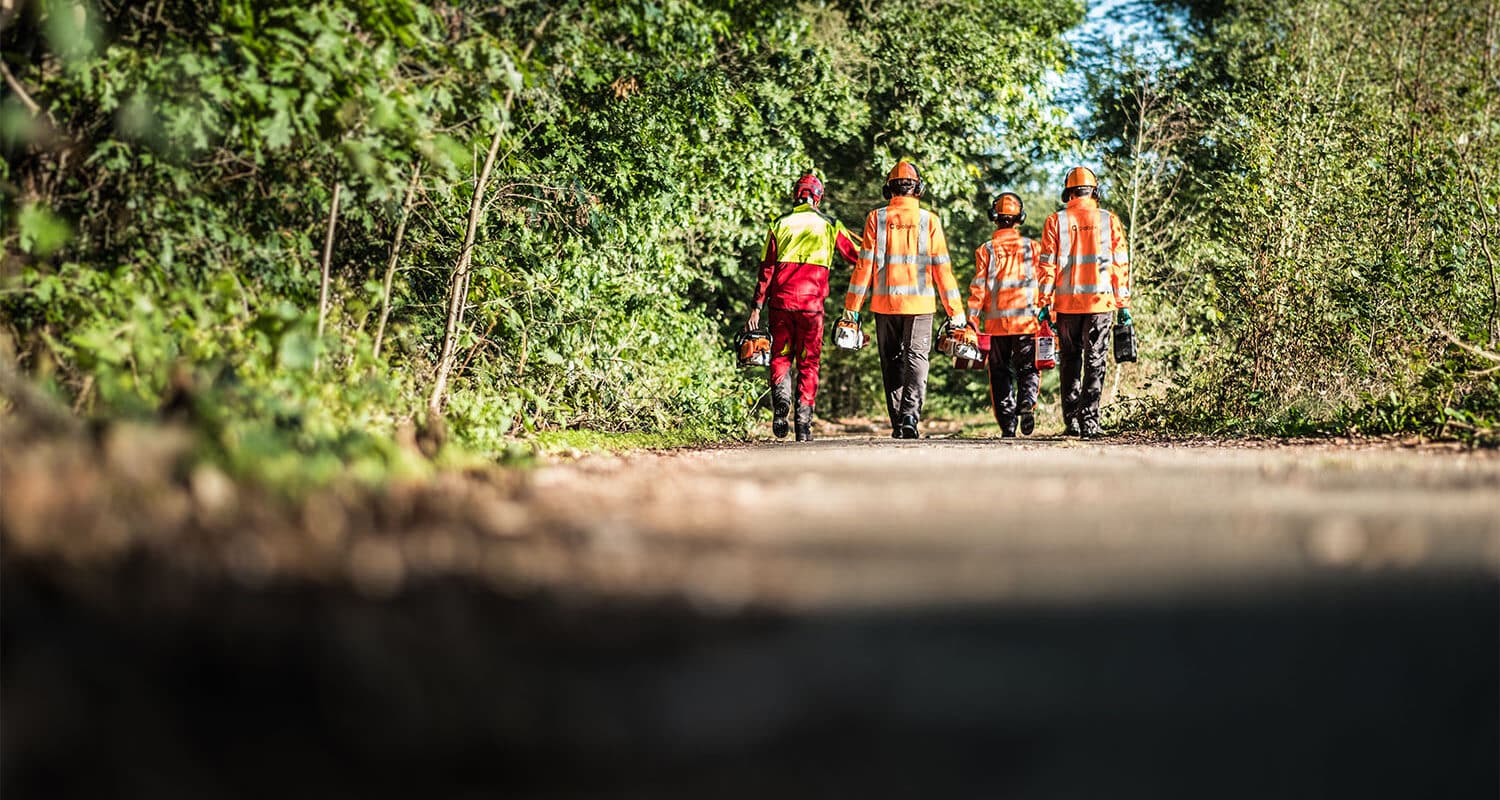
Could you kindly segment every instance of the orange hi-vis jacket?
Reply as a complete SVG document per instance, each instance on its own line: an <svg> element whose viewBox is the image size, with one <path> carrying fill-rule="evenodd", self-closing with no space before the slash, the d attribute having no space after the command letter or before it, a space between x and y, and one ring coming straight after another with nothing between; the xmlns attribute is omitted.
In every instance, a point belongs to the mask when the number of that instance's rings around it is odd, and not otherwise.
<svg viewBox="0 0 1500 800"><path fill-rule="evenodd" d="M1131 292L1128 251L1124 226L1114 213L1099 208L1095 198L1074 198L1063 209L1049 216L1044 225L1038 264L1055 274L1055 287L1044 284L1038 288L1041 295L1055 294L1053 310L1059 313L1101 313L1129 307Z"/></svg>
<svg viewBox="0 0 1500 800"><path fill-rule="evenodd" d="M952 273L946 238L937 215L920 207L915 197L897 196L885 207L876 209L867 214L858 261L852 274L844 306L846 310L859 311L868 295L872 312L883 314L917 315L934 313L936 308L934 287L940 293L945 310L950 317L963 312L959 290Z"/></svg>
<svg viewBox="0 0 1500 800"><path fill-rule="evenodd" d="M975 275L970 285L968 315L985 333L993 335L1035 334L1040 326L1036 317L1038 308L1050 304L1052 298L1041 295L1039 286L1053 284L1053 273L1038 264L1039 247L1036 242L1024 237L1014 228L995 230L990 241L975 250Z"/></svg>

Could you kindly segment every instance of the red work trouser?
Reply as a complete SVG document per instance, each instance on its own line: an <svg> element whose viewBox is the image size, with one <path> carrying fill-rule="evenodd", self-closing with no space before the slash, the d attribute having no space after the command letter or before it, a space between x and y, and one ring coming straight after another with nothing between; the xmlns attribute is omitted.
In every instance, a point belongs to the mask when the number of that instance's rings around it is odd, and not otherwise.
<svg viewBox="0 0 1500 800"><path fill-rule="evenodd" d="M772 308L770 316L770 324L772 340L772 358L770 366L770 376L773 406L790 408L792 399L792 382L791 367L795 357L797 370L797 406L811 408L815 405L822 344L824 315L822 311L791 311Z"/></svg>

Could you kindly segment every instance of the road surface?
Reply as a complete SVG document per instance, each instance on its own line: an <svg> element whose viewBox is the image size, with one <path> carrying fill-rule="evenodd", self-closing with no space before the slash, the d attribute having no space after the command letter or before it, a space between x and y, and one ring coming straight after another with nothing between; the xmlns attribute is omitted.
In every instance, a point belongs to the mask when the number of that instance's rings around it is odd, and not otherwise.
<svg viewBox="0 0 1500 800"><path fill-rule="evenodd" d="M1109 441L837 438L579 459L532 470L456 475L371 493L343 487L288 505L235 487L213 472L134 469L106 436L100 453L3 455L3 788L6 797L880 797L1495 797L1500 777L1500 459L1491 453L1332 442L1299 445Z"/></svg>

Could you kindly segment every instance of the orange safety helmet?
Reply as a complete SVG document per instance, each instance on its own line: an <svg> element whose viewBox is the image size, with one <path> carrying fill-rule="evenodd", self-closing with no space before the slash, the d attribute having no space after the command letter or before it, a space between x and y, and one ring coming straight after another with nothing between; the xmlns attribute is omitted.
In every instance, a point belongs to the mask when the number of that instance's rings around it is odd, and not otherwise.
<svg viewBox="0 0 1500 800"><path fill-rule="evenodd" d="M1062 198L1064 202L1068 201L1072 189L1087 187L1097 191L1098 182L1094 172L1086 167L1079 166L1071 169L1066 173L1064 189L1062 193Z"/></svg>
<svg viewBox="0 0 1500 800"><path fill-rule="evenodd" d="M926 185L914 164L905 160L900 160L889 173L885 184L882 190L883 197L888 200L893 196L892 183L898 180L910 180L916 182L915 196L919 197L925 193Z"/></svg>
<svg viewBox="0 0 1500 800"><path fill-rule="evenodd" d="M1004 192L994 200L989 211L989 219L993 222L999 223L1002 218L1010 218L1008 221L1011 226L1018 225L1025 221L1026 215L1024 209L1024 205L1020 196L1013 192Z"/></svg>

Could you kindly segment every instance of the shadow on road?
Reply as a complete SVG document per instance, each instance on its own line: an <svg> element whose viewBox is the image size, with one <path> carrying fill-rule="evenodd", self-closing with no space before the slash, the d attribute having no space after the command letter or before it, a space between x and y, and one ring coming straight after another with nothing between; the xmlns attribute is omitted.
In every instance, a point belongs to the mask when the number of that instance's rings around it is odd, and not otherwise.
<svg viewBox="0 0 1500 800"><path fill-rule="evenodd" d="M1411 579L1364 577L1288 584L1264 593L1224 593L1074 607L990 606L793 614L751 609L721 616L672 598L627 600L525 593L456 578L411 583L399 596L376 600L346 589L307 585L200 585L141 560L88 578L44 563L7 559L3 574L3 792L7 800L38 797L661 797L674 798L869 797L1164 798L1495 797L1500 749L1500 589L1487 572Z"/></svg>

